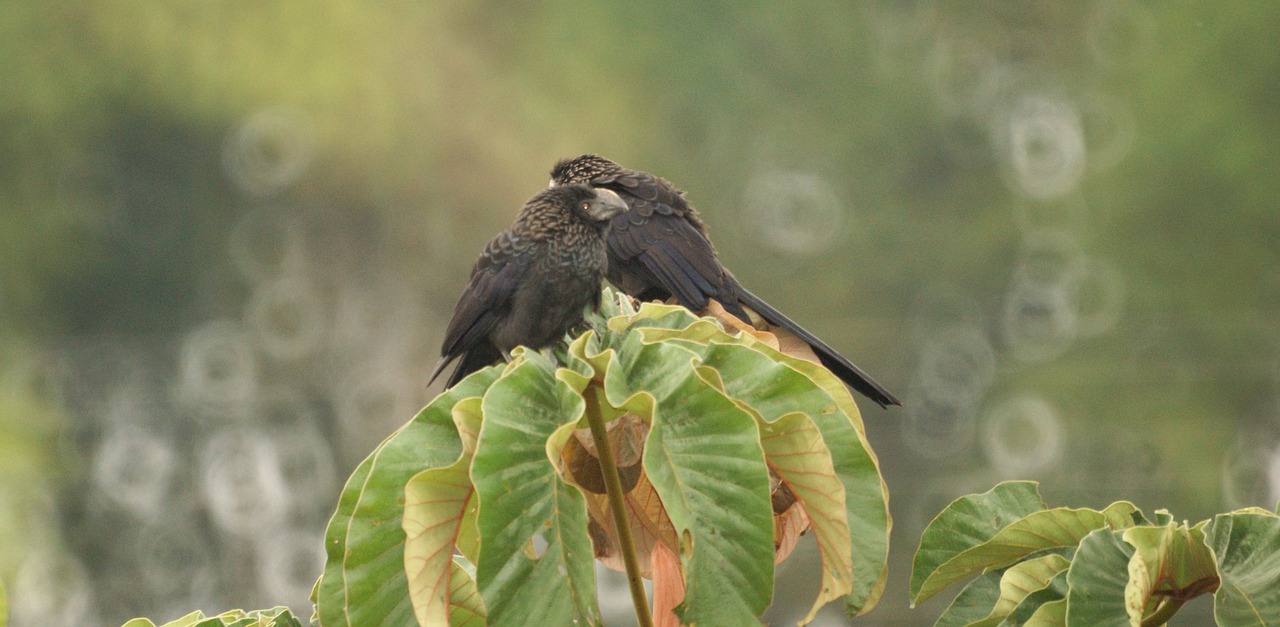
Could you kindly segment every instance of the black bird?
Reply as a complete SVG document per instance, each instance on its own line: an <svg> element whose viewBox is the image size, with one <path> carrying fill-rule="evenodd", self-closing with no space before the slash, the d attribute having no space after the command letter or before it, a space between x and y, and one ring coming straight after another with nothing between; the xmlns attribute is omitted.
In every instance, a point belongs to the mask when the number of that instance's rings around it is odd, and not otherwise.
<svg viewBox="0 0 1280 627"><path fill-rule="evenodd" d="M583 321L585 306L600 307L601 287L607 265L606 236L610 220L628 208L616 193L583 185L570 185L546 189L529 199L510 228L495 237L485 247L456 306L442 345L442 356L431 375L431 382L453 360L462 359L446 383L449 388L469 374L498 361L520 344L538 350L559 340L568 330Z"/></svg>
<svg viewBox="0 0 1280 627"><path fill-rule="evenodd" d="M551 172L552 185L587 184L595 188L615 191L626 203L628 210L612 219L608 239L608 279L621 290L642 300L665 299L673 296L686 308L701 313L713 298L727 311L746 323L752 324L744 306L753 310L773 326L785 329L806 342L825 366L851 387L884 407L901 404L898 399L846 358L763 300L745 289L719 261L704 224L679 190L666 180L645 172L628 169L598 155L587 154L558 162Z"/></svg>

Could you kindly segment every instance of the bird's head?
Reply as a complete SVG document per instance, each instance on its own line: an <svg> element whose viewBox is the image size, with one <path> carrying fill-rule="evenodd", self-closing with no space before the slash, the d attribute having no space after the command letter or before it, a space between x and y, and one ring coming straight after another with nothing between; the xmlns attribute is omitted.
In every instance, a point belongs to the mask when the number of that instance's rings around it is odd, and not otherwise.
<svg viewBox="0 0 1280 627"><path fill-rule="evenodd" d="M555 186L542 190L525 203L512 228L534 234L536 238L577 225L584 225L603 233L607 231L614 217L628 210L628 206L618 194L610 190L593 188L586 185L572 184Z"/></svg>
<svg viewBox="0 0 1280 627"><path fill-rule="evenodd" d="M618 194L610 190L601 188L592 188L580 185L574 185L569 188L582 193L574 204L575 211L589 221L605 225L616 216L628 210L628 206Z"/></svg>
<svg viewBox="0 0 1280 627"><path fill-rule="evenodd" d="M550 186L572 184L587 184L600 176L619 172L623 169L618 164L598 155L589 153L570 159L559 160L551 171L551 181Z"/></svg>

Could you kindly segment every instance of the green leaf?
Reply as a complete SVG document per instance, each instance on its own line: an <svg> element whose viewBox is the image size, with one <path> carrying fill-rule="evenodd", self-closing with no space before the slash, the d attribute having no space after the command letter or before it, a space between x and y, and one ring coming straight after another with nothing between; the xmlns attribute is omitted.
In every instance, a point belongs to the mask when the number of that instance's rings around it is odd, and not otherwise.
<svg viewBox="0 0 1280 627"><path fill-rule="evenodd" d="M9 614L7 597L4 586L0 582L0 627L7 627Z"/></svg>
<svg viewBox="0 0 1280 627"><path fill-rule="evenodd" d="M122 627L156 627L154 622L145 618L134 618L123 624ZM200 612L194 612L177 620L184 620L192 616L199 616ZM183 627L185 627L191 623L179 624Z"/></svg>
<svg viewBox="0 0 1280 627"><path fill-rule="evenodd" d="M1150 524L1141 511L1133 503L1126 501L1117 501L1105 508L1102 513L1107 525L1113 530L1120 530L1136 526Z"/></svg>
<svg viewBox="0 0 1280 627"><path fill-rule="evenodd" d="M203 623L207 624L209 620L217 620L217 618L206 617L202 612L197 611L165 624L161 627L191 627ZM150 625L150 620L146 622Z"/></svg>
<svg viewBox="0 0 1280 627"><path fill-rule="evenodd" d="M608 328L613 331L621 337L626 330L645 328L685 329L700 318L687 309L679 305L670 305L654 302L646 302L641 305L637 313L631 315L612 318L608 323Z"/></svg>
<svg viewBox="0 0 1280 627"><path fill-rule="evenodd" d="M1034 512L1045 509L1036 482L1014 481L999 484L986 493L963 497L948 505L926 528L913 561L910 591L912 606L930 597L946 586L958 581L974 571L954 568L940 577L939 569L968 550L986 542L1006 526ZM981 564L972 564L972 568L982 568Z"/></svg>
<svg viewBox="0 0 1280 627"><path fill-rule="evenodd" d="M1131 623L1139 623L1154 611L1160 603L1175 603L1179 605L1186 600L1217 588L1219 581L1214 555L1205 543L1204 528L1208 521L1190 527L1173 523L1162 526L1146 526L1130 528L1123 533L1123 539L1136 549L1128 565L1129 581L1125 591L1126 605Z"/></svg>
<svg viewBox="0 0 1280 627"><path fill-rule="evenodd" d="M808 416L797 412L785 416L772 423L761 423L760 434L767 464L790 489L809 516L822 560L822 583L819 594L806 617L800 621L802 625L811 622L819 610L830 601L849 594L853 588L851 541L845 506L844 489L835 473L830 452L825 445L820 431Z"/></svg>
<svg viewBox="0 0 1280 627"><path fill-rule="evenodd" d="M1130 621L1126 606L1125 592L1128 581L1128 564L1135 549L1122 540L1123 532L1112 531L1109 527L1092 531L1080 543L1067 576L1069 590L1065 601L1067 624L1103 627L1112 626L1129 626ZM1036 612L1037 616L1052 604L1046 603Z"/></svg>
<svg viewBox="0 0 1280 627"><path fill-rule="evenodd" d="M1070 561L1060 555L1050 554L1016 563L1004 571L999 583L999 598L989 614L982 620L971 623L971 627L995 627L1008 617L1025 598L1038 591L1045 589L1057 575L1066 571L1070 565Z"/></svg>
<svg viewBox="0 0 1280 627"><path fill-rule="evenodd" d="M1023 598L1007 617L1007 623L1013 625L1019 625L1027 623L1043 604L1059 601L1064 601L1063 609L1065 609L1065 600L1068 588L1067 579L1068 571L1064 570L1052 578L1046 587L1035 591Z"/></svg>
<svg viewBox="0 0 1280 627"><path fill-rule="evenodd" d="M558 427L581 420L585 405L581 393L554 376L554 366L537 352L525 352L526 361L512 366L485 394L482 403L484 418L470 472L478 501L477 527L482 540L476 565L476 580L492 625L566 625L575 622L600 623L594 576L594 557L587 530L586 504L581 492L561 480L546 452L546 441ZM535 536L547 544L541 555L534 555Z"/></svg>
<svg viewBox="0 0 1280 627"><path fill-rule="evenodd" d="M891 525L888 508L888 492L879 472L878 462L867 440L858 409L844 385L824 368L779 352L747 335L728 336L711 319L700 319L679 332L643 330L647 341L678 341L703 357L702 363L716 372L720 380L715 385L749 411L769 423L792 411L805 411L818 427L834 462L834 469L845 493L845 513L851 537L858 540L857 546L845 545L844 552L852 552L850 558L823 551L823 562L851 560L853 564L852 586L846 598L846 606L854 615L874 608L882 591L886 574L889 536ZM836 549L836 544L824 545L820 539L819 548Z"/></svg>
<svg viewBox="0 0 1280 627"><path fill-rule="evenodd" d="M604 379L608 404L642 415L651 425L642 461L647 476L658 493L681 539L680 555L687 583L685 600L676 611L687 624L739 626L756 623L772 597L773 567L773 527L768 474L754 418L697 376L691 364L697 355L670 343L642 344L638 333L626 335L621 351L609 354L609 365Z"/></svg>
<svg viewBox="0 0 1280 627"><path fill-rule="evenodd" d="M843 493L839 504L811 499L804 506L814 520L814 529L823 563L823 580L839 587L829 592L826 583L813 612L842 593L856 610L871 609L878 595L876 587L887 561L889 532L888 499L875 457L859 437L861 423L858 410L846 393L840 402L812 379L798 371L778 353L759 343L748 345L715 343L726 338L722 335L706 347L689 347L703 354L704 372L708 372L708 381L765 423L781 420L791 412L802 411L818 428L820 441L832 462L833 479L837 484L809 494L822 494L822 490L837 490ZM840 505L840 512L822 513L832 505ZM858 537L859 545L853 546L849 537ZM818 516L832 519L826 522L816 520ZM710 380L712 372L719 379Z"/></svg>
<svg viewBox="0 0 1280 627"><path fill-rule="evenodd" d="M1067 624L1067 601L1063 599L1044 603L1038 608L1024 624L1023 627L1065 627Z"/></svg>
<svg viewBox="0 0 1280 627"><path fill-rule="evenodd" d="M1119 502L1101 512L1089 509L1057 508L1033 512L1001 529L988 540L958 553L940 565L921 583L919 598L927 598L942 589L972 574L986 569L1003 567L1028 556L1046 550L1074 546L1091 531L1114 524L1130 525L1132 520L1130 514L1138 510L1131 503Z"/></svg>
<svg viewBox="0 0 1280 627"><path fill-rule="evenodd" d="M401 522L405 486L411 477L425 469L446 466L457 460L462 448L450 411L462 399L480 396L501 374L503 369L494 367L478 371L438 396L411 421L392 434L359 465L348 480L341 494L337 509L326 530L325 541L328 558L321 578L315 589L316 611L324 627L398 627L415 622L405 570L403 548L405 537Z"/></svg>
<svg viewBox="0 0 1280 627"><path fill-rule="evenodd" d="M264 610L257 610L246 613L239 610L230 611L197 624L197 627L302 627L301 621L294 616L288 608L282 606L278 606L273 608Z"/></svg>
<svg viewBox="0 0 1280 627"><path fill-rule="evenodd" d="M1214 617L1219 625L1280 625L1280 517L1261 509L1219 514L1212 522L1207 534L1207 542L1215 554L1222 583L1215 595Z"/></svg>
<svg viewBox="0 0 1280 627"><path fill-rule="evenodd" d="M450 608L448 625L452 627L484 627L487 623L484 605L474 579L474 574L460 557L455 556L453 560L449 594L450 602Z"/></svg>
<svg viewBox="0 0 1280 627"><path fill-rule="evenodd" d="M963 627L988 617L1000 596L1000 584L1001 572L989 572L975 578L964 587L935 623L933 627Z"/></svg>
<svg viewBox="0 0 1280 627"><path fill-rule="evenodd" d="M854 548L854 590L845 600L847 613L857 615L870 611L878 602L887 582L889 542L892 525L889 509L889 492L880 473L878 460L869 442L856 403L843 383L824 367L774 351L767 346L759 345L757 349L776 358L814 382L835 401L837 411L822 410L811 416L822 431L835 463L837 473L845 487L850 530L860 546ZM848 434L851 427L856 440Z"/></svg>
<svg viewBox="0 0 1280 627"><path fill-rule="evenodd" d="M471 536L469 542L475 543L478 535L471 520L471 525L462 524L474 491L469 472L481 423L481 398L473 397L461 401L452 408L452 417L463 445L459 458L452 465L424 470L415 475L405 487L405 506L402 525L405 532L404 563L410 595L418 623L423 626L448 626L450 619L453 587L452 577L458 569L453 559L453 550L460 536Z"/></svg>
<svg viewBox="0 0 1280 627"><path fill-rule="evenodd" d="M302 627L301 621L294 616L287 607L278 606L270 609L247 612L240 610L232 610L213 617L205 617L201 611L195 611L160 627ZM125 623L122 627L156 627L153 622L144 618L136 618Z"/></svg>

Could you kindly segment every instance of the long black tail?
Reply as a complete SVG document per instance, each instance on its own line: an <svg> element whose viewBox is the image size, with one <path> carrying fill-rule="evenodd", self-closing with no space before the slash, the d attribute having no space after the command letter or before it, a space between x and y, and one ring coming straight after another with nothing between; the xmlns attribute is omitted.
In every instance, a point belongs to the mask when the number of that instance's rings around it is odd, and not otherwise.
<svg viewBox="0 0 1280 627"><path fill-rule="evenodd" d="M891 405L900 406L901 402L892 394L863 371L831 347L780 312L762 299L756 296L738 284L737 289L740 302L755 311L772 325L786 329L807 343L815 353L823 365L855 390L886 408Z"/></svg>
<svg viewBox="0 0 1280 627"><path fill-rule="evenodd" d="M491 344L486 341L467 350L462 356L458 365L447 379L445 385L446 389L451 387L471 373L498 362L502 358L502 354ZM436 366L427 384L429 386L439 375L456 357L442 357Z"/></svg>

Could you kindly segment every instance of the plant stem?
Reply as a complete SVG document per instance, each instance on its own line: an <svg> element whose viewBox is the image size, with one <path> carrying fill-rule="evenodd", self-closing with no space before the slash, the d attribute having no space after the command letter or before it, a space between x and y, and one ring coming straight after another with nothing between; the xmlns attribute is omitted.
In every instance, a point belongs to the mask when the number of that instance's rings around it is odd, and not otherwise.
<svg viewBox="0 0 1280 627"><path fill-rule="evenodd" d="M653 627L653 622L639 567L633 538L626 514L624 495L609 441L600 404L599 394L604 392L594 380L584 396L586 403L586 412L604 479L607 497L617 532L619 547L624 563L639 627Z"/></svg>
<svg viewBox="0 0 1280 627"><path fill-rule="evenodd" d="M1141 623L1142 627L1156 627L1166 624L1171 617L1176 613L1185 602L1183 599L1167 598L1164 602L1160 604L1154 612Z"/></svg>

